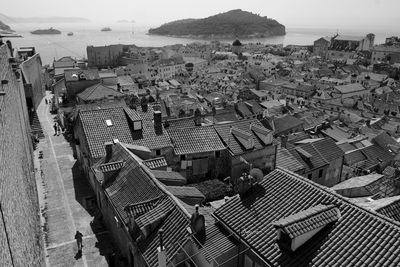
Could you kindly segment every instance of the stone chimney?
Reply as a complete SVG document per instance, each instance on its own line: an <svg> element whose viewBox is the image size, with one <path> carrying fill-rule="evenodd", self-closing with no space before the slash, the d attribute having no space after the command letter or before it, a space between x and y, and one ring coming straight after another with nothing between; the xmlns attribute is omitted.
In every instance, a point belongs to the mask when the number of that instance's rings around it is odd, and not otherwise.
<svg viewBox="0 0 400 267"><path fill-rule="evenodd" d="M201 126L201 111L197 108L194 113L194 121L196 126Z"/></svg>
<svg viewBox="0 0 400 267"><path fill-rule="evenodd" d="M239 179L238 182L238 192L240 196L242 196L248 192L253 186L254 182L253 179L254 178L247 173L245 171Z"/></svg>
<svg viewBox="0 0 400 267"><path fill-rule="evenodd" d="M144 95L141 100L141 104L142 112L147 112L148 108L148 101Z"/></svg>
<svg viewBox="0 0 400 267"><path fill-rule="evenodd" d="M283 135L280 137L281 141L281 146L282 148L286 148L287 147L288 135Z"/></svg>
<svg viewBox="0 0 400 267"><path fill-rule="evenodd" d="M154 127L156 135L161 135L163 133L162 126L162 115L161 111L154 111Z"/></svg>
<svg viewBox="0 0 400 267"><path fill-rule="evenodd" d="M113 152L113 142L106 142L105 145L106 155L105 159L105 163L108 163L110 160L112 156Z"/></svg>
<svg viewBox="0 0 400 267"><path fill-rule="evenodd" d="M167 261L164 244L163 243L163 230L162 228L158 230L159 237L159 241L160 245L158 248L157 246L158 263L158 267L166 267L167 265Z"/></svg>

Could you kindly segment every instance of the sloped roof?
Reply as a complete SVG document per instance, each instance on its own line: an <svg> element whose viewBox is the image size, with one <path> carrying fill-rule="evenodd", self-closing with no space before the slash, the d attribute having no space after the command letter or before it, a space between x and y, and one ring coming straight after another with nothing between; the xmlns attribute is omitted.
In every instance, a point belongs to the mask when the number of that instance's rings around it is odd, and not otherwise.
<svg viewBox="0 0 400 267"><path fill-rule="evenodd" d="M331 187L332 190L340 190L345 189L358 188L366 186L383 178L385 176L383 175L373 173L375 174L371 174L362 176L353 177Z"/></svg>
<svg viewBox="0 0 400 267"><path fill-rule="evenodd" d="M213 127L205 126L197 126L197 127L174 129L170 129L169 134L172 140L174 147L174 151L176 155L189 154L207 152L218 151L226 149Z"/></svg>
<svg viewBox="0 0 400 267"><path fill-rule="evenodd" d="M250 129L250 123L264 130L268 133L272 131L265 128L258 120L254 119L248 120L241 120L236 122L220 124L221 125L214 125L214 127L219 136L230 151L235 155L239 155L245 153L248 149L245 148L238 139L231 131L231 126L249 135L252 140L253 140L254 146L251 150L256 150L264 148L266 145L259 139L254 131Z"/></svg>
<svg viewBox="0 0 400 267"><path fill-rule="evenodd" d="M205 198L204 194L199 191L196 187L184 186L166 186L167 190L171 192L173 195L179 198L191 197L200 198L204 200Z"/></svg>
<svg viewBox="0 0 400 267"><path fill-rule="evenodd" d="M78 115L81 122L88 146L90 155L93 158L98 158L105 155L105 151L104 144L107 142L112 142L115 138L120 142L133 144L132 134L127 119L126 114L123 107L107 107L95 110L80 110ZM107 126L106 120L110 120L113 126Z"/></svg>
<svg viewBox="0 0 400 267"><path fill-rule="evenodd" d="M341 93L341 94L345 94L355 92L367 90L360 84L358 83L352 83L350 84L337 86L333 87Z"/></svg>
<svg viewBox="0 0 400 267"><path fill-rule="evenodd" d="M246 229L246 235L240 235L252 248L254 252L267 262L274 266L391 266L400 264L400 240L400 227L382 216L358 207L339 195L300 176L286 170L279 168L266 176L260 183L256 185L242 198L237 196L227 202L214 213L217 219L221 221L232 231L239 235L242 229ZM341 213L341 218L330 226L324 228L293 253L282 251L276 243L276 231L271 223L281 219L321 204L326 205L335 205Z"/></svg>
<svg viewBox="0 0 400 267"><path fill-rule="evenodd" d="M302 235L315 229L325 226L330 223L337 221L340 217L340 213L338 209L333 205L324 205L320 204L310 208L291 215L271 223L276 227L281 228L288 234L290 238L294 238L298 236Z"/></svg>
<svg viewBox="0 0 400 267"><path fill-rule="evenodd" d="M313 146L312 144L303 144L305 145L297 146L288 150L297 160L298 162L302 163L305 168L306 172L307 172L314 169L318 169L324 166L329 165L330 162L325 159L321 154L318 149ZM305 159L302 155L302 151L310 155L309 159Z"/></svg>
<svg viewBox="0 0 400 267"><path fill-rule="evenodd" d="M157 158L149 159L142 162L150 169L155 169L163 167L167 167L168 166L165 158L163 157L159 157Z"/></svg>
<svg viewBox="0 0 400 267"><path fill-rule="evenodd" d="M168 195L162 185L154 180L145 166L140 164L140 159L127 150L123 144L118 143L113 146L113 153L110 161L115 162L122 161L126 163L116 176L112 182L105 185L105 191L120 217L126 222L128 218L128 212L134 211L136 223L144 227L150 223L157 221L159 226L145 238L138 241L139 250L142 254L145 261L148 265L154 267L158 266L157 250L157 246L159 246L158 229L162 228L164 232L163 238L167 256L167 262L169 262L180 248L178 243L190 236L186 230L189 225L189 219L188 215L175 200L175 199ZM100 181L103 173L96 168L104 161L103 157L93 168Z"/></svg>
<svg viewBox="0 0 400 267"><path fill-rule="evenodd" d="M294 117L294 116L289 115L274 119L275 133L276 134L278 134L288 130L292 128L296 128L301 125L303 125L303 121Z"/></svg>
<svg viewBox="0 0 400 267"><path fill-rule="evenodd" d="M389 218L398 222L400 222L400 201L399 196L396 196L397 199L386 205L375 210L377 212Z"/></svg>
<svg viewBox="0 0 400 267"><path fill-rule="evenodd" d="M100 100L111 96L114 97L122 97L126 95L111 88L99 83L91 86L87 88L76 96L78 97L84 101L91 101Z"/></svg>
<svg viewBox="0 0 400 267"><path fill-rule="evenodd" d="M277 152L276 165L277 166L287 169L294 172L297 172L305 169L302 163L299 162L288 150L284 148L280 148Z"/></svg>

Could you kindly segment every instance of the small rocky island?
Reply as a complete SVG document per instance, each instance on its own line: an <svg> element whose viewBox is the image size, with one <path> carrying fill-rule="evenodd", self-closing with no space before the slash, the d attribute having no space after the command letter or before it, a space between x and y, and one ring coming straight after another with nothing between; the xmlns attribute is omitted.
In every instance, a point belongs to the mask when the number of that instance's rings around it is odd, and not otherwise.
<svg viewBox="0 0 400 267"><path fill-rule="evenodd" d="M285 26L273 19L268 18L239 9L237 9L205 18L201 19L184 19L171 22L164 24L157 28L151 29L147 32L150 34L180 37L209 38L241 38L264 37L285 35Z"/></svg>

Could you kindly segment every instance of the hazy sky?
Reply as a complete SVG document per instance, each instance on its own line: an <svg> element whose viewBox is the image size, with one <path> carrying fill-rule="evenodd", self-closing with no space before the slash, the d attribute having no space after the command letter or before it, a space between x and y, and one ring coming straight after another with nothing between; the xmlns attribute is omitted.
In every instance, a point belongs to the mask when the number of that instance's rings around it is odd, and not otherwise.
<svg viewBox="0 0 400 267"><path fill-rule="evenodd" d="M173 20L185 18L201 18L238 8L275 19L288 27L301 27L305 26L343 28L361 27L374 29L397 28L400 24L400 0L239 0L201 0L193 1L163 0L71 0L64 1L57 0L2 0L0 13L13 17L74 16L89 18L94 22L115 21L121 19L133 19L138 25L155 26Z"/></svg>

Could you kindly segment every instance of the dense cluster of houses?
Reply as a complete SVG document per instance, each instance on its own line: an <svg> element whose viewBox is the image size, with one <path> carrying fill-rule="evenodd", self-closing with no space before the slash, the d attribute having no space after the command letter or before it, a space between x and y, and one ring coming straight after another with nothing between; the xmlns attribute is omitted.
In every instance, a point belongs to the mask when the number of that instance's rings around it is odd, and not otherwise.
<svg viewBox="0 0 400 267"><path fill-rule="evenodd" d="M115 57L101 63L89 57L89 67L68 56L53 62L54 111L59 113L59 121L68 129L76 149L76 157L90 183L105 223L112 234L127 264L135 266L387 266L399 264L400 212L400 155L398 139L400 135L400 86L393 72L376 71L372 65L364 64L375 48L373 34L362 37L338 36L318 39L313 47L243 44L237 40L232 45L220 43L177 45L154 49L131 46L102 47L101 51L113 48ZM211 198L205 183L211 182L231 189ZM96 55L96 47L88 47L88 53ZM386 60L385 64L396 70L395 63ZM113 68L99 70L104 64Z"/></svg>

